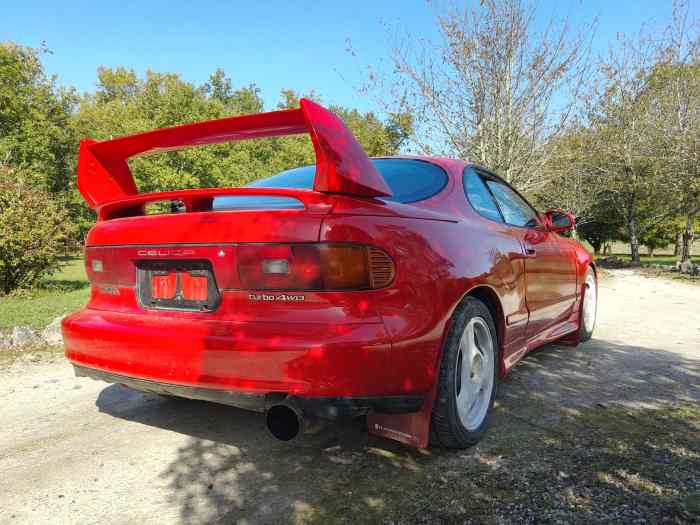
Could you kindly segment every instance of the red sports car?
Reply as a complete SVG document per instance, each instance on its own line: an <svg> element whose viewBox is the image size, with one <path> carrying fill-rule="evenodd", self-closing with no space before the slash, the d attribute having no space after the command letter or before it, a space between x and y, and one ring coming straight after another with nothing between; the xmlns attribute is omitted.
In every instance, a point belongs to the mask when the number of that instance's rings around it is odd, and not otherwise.
<svg viewBox="0 0 700 525"><path fill-rule="evenodd" d="M591 257L581 245L558 234L574 227L574 217L558 210L540 214L515 190L487 169L457 160L417 157L369 158L340 119L317 104L302 99L300 108L190 124L97 142L86 140L80 144L77 187L99 217L86 238L85 260L92 291L88 305L62 321L66 354L79 374L155 393L212 401L264 412L271 433L287 441L303 430L307 419L367 416L369 431L416 446L438 445L459 448L476 443L486 431L498 381L530 350L556 339L574 345L591 337L596 318L597 277ZM126 160L132 156L182 147L301 133L311 134L317 164L286 171L241 188L201 189L139 194ZM166 213L148 214L153 202L164 203Z"/></svg>

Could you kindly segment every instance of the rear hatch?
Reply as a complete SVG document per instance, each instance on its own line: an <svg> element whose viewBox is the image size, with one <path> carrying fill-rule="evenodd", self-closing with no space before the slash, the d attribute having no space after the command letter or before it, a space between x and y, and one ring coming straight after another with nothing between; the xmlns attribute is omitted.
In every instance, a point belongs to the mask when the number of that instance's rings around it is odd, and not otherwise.
<svg viewBox="0 0 700 525"><path fill-rule="evenodd" d="M163 313L206 314L214 318L241 320L268 316L271 310L288 310L289 301L305 301L304 308L327 307L323 318L343 321L343 307L356 303L356 296L342 292L385 288L394 280L395 263L380 247L353 243L320 243L323 219L337 207L342 211L368 215L402 216L400 206L371 199L362 200L304 190L242 189L230 190L188 190L161 195L151 194L125 200L100 209L100 219L88 236L86 244L86 269L93 287L90 308L124 312L150 311ZM156 203L165 204L166 214L142 215L145 209ZM372 314L366 310L359 316L365 320ZM291 314L280 311L280 319Z"/></svg>
<svg viewBox="0 0 700 525"><path fill-rule="evenodd" d="M330 211L332 204L327 196L305 192L276 191L273 195L259 189L254 196L245 190L221 191L190 190L158 195L146 195L111 204L99 209L100 219L90 232L86 244L86 269L91 282L95 285L91 306L126 311L139 307L147 309L210 312L217 310L221 302L222 290L240 290L242 286L237 264L243 246L251 244L279 245L284 244L301 245L318 241L323 216ZM145 214L153 207L163 209L165 213Z"/></svg>

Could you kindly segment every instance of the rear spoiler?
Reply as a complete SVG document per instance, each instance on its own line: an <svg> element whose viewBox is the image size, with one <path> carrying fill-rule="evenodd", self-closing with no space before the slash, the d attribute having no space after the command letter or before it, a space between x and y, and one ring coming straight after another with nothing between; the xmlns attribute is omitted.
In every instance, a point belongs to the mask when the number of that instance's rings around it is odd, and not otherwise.
<svg viewBox="0 0 700 525"><path fill-rule="evenodd" d="M104 141L82 140L80 144L77 173L78 189L89 206L94 209L138 195L134 179L127 162L129 158L144 154L179 149L186 147L257 138L310 133L316 156L316 172L313 189L317 192L342 194L365 197L390 196L391 191L360 145L341 119L321 106L307 99L300 99L300 108L206 121L160 129Z"/></svg>

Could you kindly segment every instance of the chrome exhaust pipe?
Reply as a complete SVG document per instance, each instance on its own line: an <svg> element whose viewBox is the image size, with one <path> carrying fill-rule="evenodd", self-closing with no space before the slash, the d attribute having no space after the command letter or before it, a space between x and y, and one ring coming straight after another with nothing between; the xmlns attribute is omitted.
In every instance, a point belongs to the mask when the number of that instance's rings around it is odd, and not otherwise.
<svg viewBox="0 0 700 525"><path fill-rule="evenodd" d="M292 400L287 399L269 407L266 413L266 422L269 432L276 438L282 441L290 441L294 439L304 432L305 422L304 416L299 406Z"/></svg>

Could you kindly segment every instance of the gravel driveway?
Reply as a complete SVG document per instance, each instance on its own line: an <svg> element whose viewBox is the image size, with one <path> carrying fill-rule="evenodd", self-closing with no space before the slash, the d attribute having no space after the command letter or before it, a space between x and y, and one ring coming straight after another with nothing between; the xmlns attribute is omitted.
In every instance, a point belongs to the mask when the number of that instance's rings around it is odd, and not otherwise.
<svg viewBox="0 0 700 525"><path fill-rule="evenodd" d="M365 434L360 427L330 428L293 446L282 444L267 436L261 415L195 401L168 400L73 376L70 368L60 356L44 354L39 364L22 359L0 370L0 524L125 523L523 523L694 522L693 500L700 487L700 286L644 276L628 269L609 272L601 283L599 321L594 340L578 348L550 345L529 356L501 383L493 427L478 447L458 452L439 450L417 451Z"/></svg>

